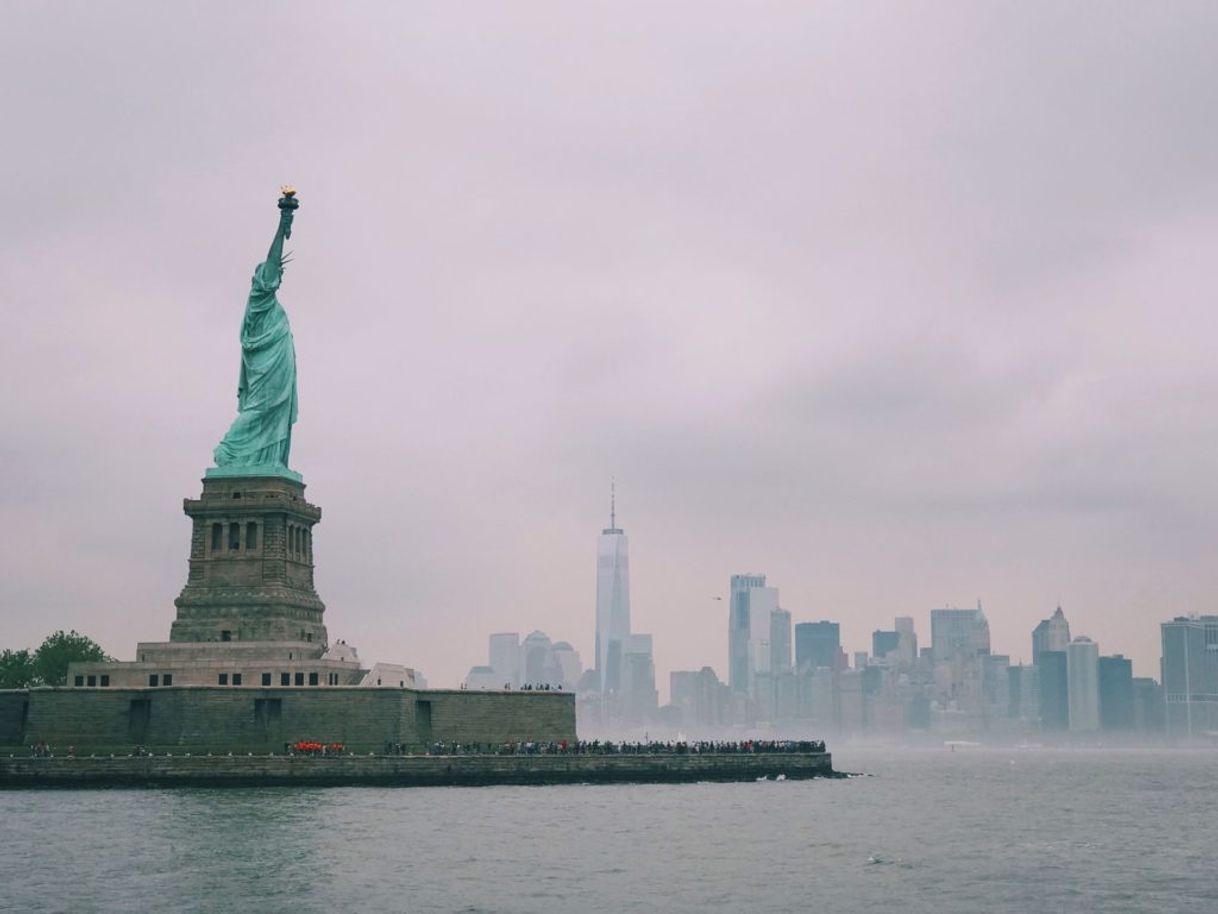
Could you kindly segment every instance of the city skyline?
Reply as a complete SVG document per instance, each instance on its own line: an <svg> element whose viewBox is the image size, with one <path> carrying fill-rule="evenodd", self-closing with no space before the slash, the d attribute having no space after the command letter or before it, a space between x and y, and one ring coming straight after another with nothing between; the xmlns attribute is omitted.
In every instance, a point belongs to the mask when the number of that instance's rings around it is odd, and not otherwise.
<svg viewBox="0 0 1218 914"><path fill-rule="evenodd" d="M894 739L970 738L1010 742L1068 737L1071 742L1188 739L1213 732L1212 708L1218 667L1211 647L1218 643L1218 615L1162 620L1162 679L1135 676L1131 660L1119 652L1103 653L1095 638L1072 632L1061 605L1028 631L1033 664L994 648L982 602L972 609L942 607L929 610L930 640L919 648L916 620L907 616L894 617L892 630L874 629L870 650L845 651L838 621L794 622L766 574L732 574L727 609L727 675L721 678L712 663L669 672L670 691L661 699L657 690L651 637L624 632L619 643L646 642L643 651L605 653L620 669L607 677L596 665L585 670L576 649L535 629L522 643L518 632L489 635L489 665L473 665L460 688L485 691L521 689L576 691L580 732L610 738L649 732L707 737L759 730L789 738L814 733ZM623 585L621 535L611 508L611 525L602 532L596 576L598 638L606 623L604 594Z"/></svg>
<svg viewBox="0 0 1218 914"><path fill-rule="evenodd" d="M1029 662L1022 652L995 649L981 599L970 609L946 606L929 609L921 651L915 616L894 616L892 630L873 629L869 646L857 651L841 639L841 621L797 619L781 605L779 590L757 571L731 575L726 604L726 659L720 668L710 658L691 669L656 670L652 636L630 633L628 540L616 520L616 482L611 480L610 521L598 540L595 584L594 645L591 664L585 668L580 653L565 640L559 643L569 659L564 663L535 664L533 673L524 673L527 640L538 639L550 651L551 638L536 628L522 646L518 632L490 634L487 665L474 664L462 680L462 688L491 689L543 686L578 691L596 707L585 711L587 726L659 722L657 704L678 703L678 695L663 687L664 673L702 695L697 701L685 695L685 705L716 703L706 693L710 681L728 691L733 713L742 713L742 700L771 721L783 700L794 703L795 693L782 697L781 678L816 668L859 671L873 667L912 670L919 661L952 670L951 705L958 701L955 689L987 692L986 706L1005 706L1008 694L1026 689L1029 706L1017 714L1018 698L1010 698L1012 716L1032 716L1048 731L1059 728L1081 733L1112 728L1112 711L1101 706L1105 676L1134 680L1132 660L1118 650L1102 656L1094 639L1084 634L1071 638L1070 624L1060 604L1028 631ZM630 645L645 641L636 658L645 663L644 691L654 696L631 702ZM984 656L986 662L974 672L986 682L971 682L960 662ZM1133 712L1133 696L1117 715ZM1137 678L1158 683L1163 663L1155 675ZM620 704L605 703L607 697L628 699ZM1159 622L1164 633L1174 623ZM931 702L949 700L945 693Z"/></svg>
<svg viewBox="0 0 1218 914"><path fill-rule="evenodd" d="M1209 126L1218 88L1204 36L1218 26L1218 10L1198 7L1171 17L1137 4L1100 20L1060 7L854 10L797 5L743 22L719 8L649 10L653 29L605 10L430 11L386 7L333 29L333 11L301 2L288 18L269 7L218 11L197 21L154 6L137 19L97 6L53 22L37 7L12 11L0 43L5 84L41 87L11 100L9 130L38 140L9 150L19 184L0 221L1 379L5 492L0 499L0 644L30 646L58 627L86 631L117 656L172 617L188 526L171 505L192 490L233 413L237 380L231 303L245 294L251 248L264 244L257 200L288 181L310 200L285 292L302 372L293 460L326 510L316 577L348 640L412 664L435 682L457 683L473 659L453 631L548 630L591 655L587 566L610 475L629 496L634 627L653 634L658 671L726 663L720 610L730 574L764 569L796 620L841 619L843 642L861 648L895 617L984 599L993 642L1021 653L1027 628L1061 602L1075 627L1132 658L1138 675L1156 675L1161 618L1214 611L1218 491L1208 471L1218 453L1218 374L1210 255L1218 241L1211 177L1218 141ZM65 167L63 154L87 148L87 168Z"/></svg>

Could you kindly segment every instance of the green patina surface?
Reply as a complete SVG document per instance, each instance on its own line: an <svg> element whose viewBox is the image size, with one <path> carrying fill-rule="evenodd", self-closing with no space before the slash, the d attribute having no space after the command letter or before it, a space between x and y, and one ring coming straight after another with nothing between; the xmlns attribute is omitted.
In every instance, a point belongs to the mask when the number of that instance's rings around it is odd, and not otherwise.
<svg viewBox="0 0 1218 914"><path fill-rule="evenodd" d="M294 342L288 318L276 295L281 282L285 263L282 245L291 235L291 226L298 203L291 192L279 200L280 222L266 259L256 267L240 333L242 354L238 390L238 416L214 452L216 467L207 471L208 475L284 475L289 462L292 426L298 415ZM268 472L268 468L277 468L278 472ZM296 473L288 477L300 480Z"/></svg>
<svg viewBox="0 0 1218 914"><path fill-rule="evenodd" d="M238 477L248 478L263 477L272 477L285 478L297 482L304 482L301 474L284 466L267 464L265 465L244 465L213 467L206 469L205 476L209 478Z"/></svg>

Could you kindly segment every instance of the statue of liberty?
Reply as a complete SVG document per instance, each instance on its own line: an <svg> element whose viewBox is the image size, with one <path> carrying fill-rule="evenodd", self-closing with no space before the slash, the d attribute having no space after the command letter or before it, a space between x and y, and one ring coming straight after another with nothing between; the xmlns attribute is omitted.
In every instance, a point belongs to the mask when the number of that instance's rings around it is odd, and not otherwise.
<svg viewBox="0 0 1218 914"><path fill-rule="evenodd" d="M294 212L299 205L292 187L284 186L279 204L280 214L279 226L265 261L255 268L240 335L242 353L238 387L238 414L227 433L214 451L215 466L207 475L297 475L287 470L291 443L292 426L298 415L294 342L287 316L276 296L284 271L283 241L290 238Z"/></svg>

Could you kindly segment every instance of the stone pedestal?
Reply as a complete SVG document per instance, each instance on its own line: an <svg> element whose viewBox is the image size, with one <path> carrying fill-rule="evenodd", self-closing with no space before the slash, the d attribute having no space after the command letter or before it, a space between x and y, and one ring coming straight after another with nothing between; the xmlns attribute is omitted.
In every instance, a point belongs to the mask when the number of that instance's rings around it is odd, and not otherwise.
<svg viewBox="0 0 1218 914"><path fill-rule="evenodd" d="M304 483L284 476L209 476L204 479L201 498L184 500L184 510L193 522L188 580L176 602L177 616L171 627L170 642L293 642L311 645L319 657L329 639L323 621L324 605L314 589L312 528L321 519L321 510L304 499Z"/></svg>

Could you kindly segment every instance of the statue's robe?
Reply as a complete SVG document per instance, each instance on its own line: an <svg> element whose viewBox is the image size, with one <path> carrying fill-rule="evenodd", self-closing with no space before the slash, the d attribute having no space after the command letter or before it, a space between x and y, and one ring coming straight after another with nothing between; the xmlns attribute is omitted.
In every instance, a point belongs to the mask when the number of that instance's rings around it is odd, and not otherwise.
<svg viewBox="0 0 1218 914"><path fill-rule="evenodd" d="M239 413L228 432L213 453L217 467L248 466L288 466L292 426L298 415L294 342L287 316L275 295L282 277L282 264L276 252L256 268L241 330L242 353L238 392Z"/></svg>

